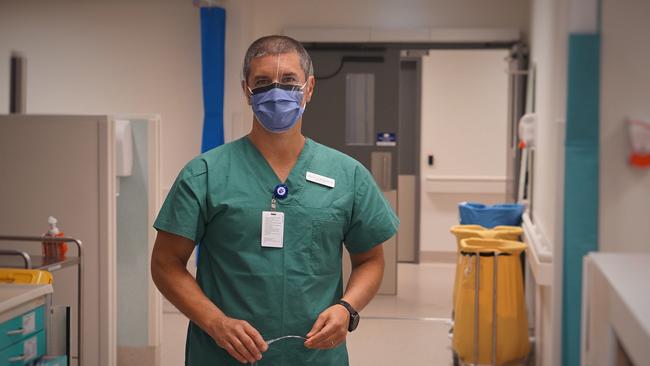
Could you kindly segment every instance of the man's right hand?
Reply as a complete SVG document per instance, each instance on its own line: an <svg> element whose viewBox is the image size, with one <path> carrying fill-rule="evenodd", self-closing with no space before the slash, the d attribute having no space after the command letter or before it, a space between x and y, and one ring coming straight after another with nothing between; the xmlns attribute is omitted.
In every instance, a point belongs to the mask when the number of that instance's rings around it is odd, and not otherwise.
<svg viewBox="0 0 650 366"><path fill-rule="evenodd" d="M231 318L224 316L214 321L209 328L208 332L215 341L217 345L224 349L233 357L242 363L253 363L260 360L262 357L261 353L268 349L268 345L263 339L259 332L246 321Z"/></svg>

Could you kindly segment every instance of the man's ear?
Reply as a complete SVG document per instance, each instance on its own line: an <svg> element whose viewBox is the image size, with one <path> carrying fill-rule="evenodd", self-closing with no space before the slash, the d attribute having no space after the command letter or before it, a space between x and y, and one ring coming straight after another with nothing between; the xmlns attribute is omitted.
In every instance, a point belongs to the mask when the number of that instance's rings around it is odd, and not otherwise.
<svg viewBox="0 0 650 366"><path fill-rule="evenodd" d="M310 102L312 95L314 91L315 83L315 77L312 75L310 75L307 82L307 91L305 94L306 102Z"/></svg>
<svg viewBox="0 0 650 366"><path fill-rule="evenodd" d="M243 79L241 82L241 84L242 90L245 97L248 105L251 105L251 96L246 85L246 83Z"/></svg>

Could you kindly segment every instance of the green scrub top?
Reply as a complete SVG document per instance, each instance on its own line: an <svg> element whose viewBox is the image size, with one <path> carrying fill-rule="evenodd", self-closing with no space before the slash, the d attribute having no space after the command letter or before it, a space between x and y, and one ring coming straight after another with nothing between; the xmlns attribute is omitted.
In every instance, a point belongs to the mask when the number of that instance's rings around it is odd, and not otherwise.
<svg viewBox="0 0 650 366"><path fill-rule="evenodd" d="M277 210L285 216L283 248L261 247L261 230L262 212L271 210L272 193L279 180L265 159L248 138L244 137L209 151L195 158L183 168L170 191L154 224L155 229L186 237L199 245L200 253L197 268L197 282L202 290L227 316L248 321L267 340L286 335L306 335L321 312L342 298L342 243L353 254L367 251L391 238L397 231L399 221L367 169L353 158L308 139L297 161L285 183L288 187L288 197L277 201ZM272 344L258 365L287 365L336 366L349 365L345 343L331 350L313 350L305 348L302 340L286 339ZM186 366L241 365L195 324L190 322L186 345ZM305 179L308 171L336 180L334 189Z"/></svg>

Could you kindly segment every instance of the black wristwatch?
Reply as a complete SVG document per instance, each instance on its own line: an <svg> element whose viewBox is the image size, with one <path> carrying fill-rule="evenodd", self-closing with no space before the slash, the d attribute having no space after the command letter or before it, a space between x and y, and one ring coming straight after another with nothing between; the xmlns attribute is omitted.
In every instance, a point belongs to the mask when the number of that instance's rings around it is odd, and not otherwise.
<svg viewBox="0 0 650 366"><path fill-rule="evenodd" d="M358 312L347 302L343 300L339 300L339 304L345 307L348 311L350 315L348 330L350 332L354 331L358 326L360 318L360 316Z"/></svg>

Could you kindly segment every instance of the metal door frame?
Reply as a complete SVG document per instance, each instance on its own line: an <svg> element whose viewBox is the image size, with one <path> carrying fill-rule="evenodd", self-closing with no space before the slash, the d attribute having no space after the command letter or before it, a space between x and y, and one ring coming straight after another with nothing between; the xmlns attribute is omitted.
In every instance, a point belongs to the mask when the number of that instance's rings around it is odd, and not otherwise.
<svg viewBox="0 0 650 366"><path fill-rule="evenodd" d="M415 252L414 261L398 261L398 263L420 263L420 239L419 235L420 227L420 191L421 185L420 176L420 138L415 140L416 157L412 157L416 160L415 162L415 169L414 173L415 177L415 223L414 248ZM415 62L416 68L416 89L415 93L416 97L416 109L415 118L417 122L415 124L415 135L420 137L421 127L421 114L422 96L421 92L422 78L422 55L408 55L409 50L405 50L408 54L401 57L399 62L408 61ZM398 165L398 177L399 175L399 169L400 157L398 148L398 155L397 159ZM398 203L400 198L398 193L397 199ZM395 189L399 192L399 185ZM397 246L399 247L399 238Z"/></svg>

